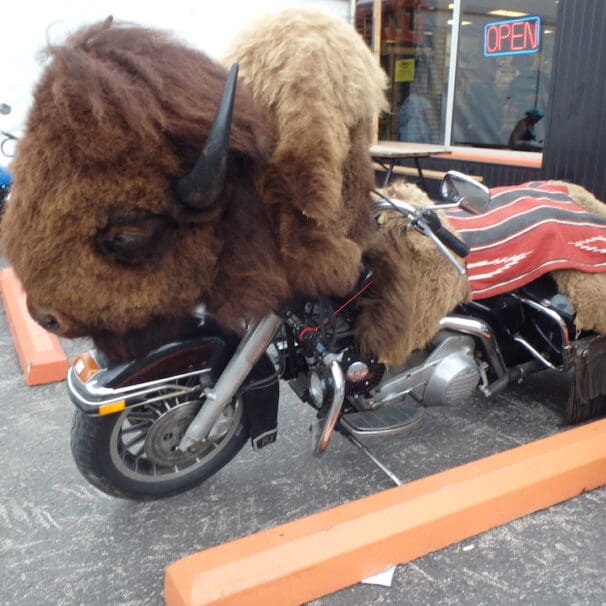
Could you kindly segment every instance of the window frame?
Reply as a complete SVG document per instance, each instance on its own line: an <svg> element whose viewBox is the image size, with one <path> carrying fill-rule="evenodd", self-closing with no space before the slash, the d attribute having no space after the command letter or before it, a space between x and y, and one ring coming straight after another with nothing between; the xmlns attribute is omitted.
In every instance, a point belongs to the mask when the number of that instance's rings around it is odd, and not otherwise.
<svg viewBox="0 0 606 606"><path fill-rule="evenodd" d="M451 0L453 5L452 10L451 38L450 43L450 63L448 67L448 82L446 98L446 106L443 143L439 143L458 155L478 156L478 162L513 163L522 166L541 166L543 159L543 150L539 152L533 152L494 148L452 145L452 134L454 114L454 100L457 69L462 4L462 0ZM372 50L376 60L380 64L383 0L373 0L372 24ZM376 143L379 130L378 115L373 121L373 135ZM355 11L351 18L355 24Z"/></svg>

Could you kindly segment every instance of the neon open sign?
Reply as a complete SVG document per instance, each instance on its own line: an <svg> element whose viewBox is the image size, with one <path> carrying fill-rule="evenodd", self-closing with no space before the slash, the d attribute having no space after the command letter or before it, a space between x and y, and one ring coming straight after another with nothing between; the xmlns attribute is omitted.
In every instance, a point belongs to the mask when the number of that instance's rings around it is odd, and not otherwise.
<svg viewBox="0 0 606 606"><path fill-rule="evenodd" d="M541 24L539 16L503 21L486 24L484 28L484 55L489 56L508 55L528 53L533 53L539 51Z"/></svg>

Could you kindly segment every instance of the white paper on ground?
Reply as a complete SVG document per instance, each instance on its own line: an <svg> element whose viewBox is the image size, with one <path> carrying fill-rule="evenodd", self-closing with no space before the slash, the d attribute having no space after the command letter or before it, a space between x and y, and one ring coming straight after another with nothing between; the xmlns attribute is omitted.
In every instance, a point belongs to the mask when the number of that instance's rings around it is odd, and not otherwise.
<svg viewBox="0 0 606 606"><path fill-rule="evenodd" d="M393 577L396 567L395 565L389 567L385 570L381 572L361 580L362 583L380 585L388 587L391 587Z"/></svg>

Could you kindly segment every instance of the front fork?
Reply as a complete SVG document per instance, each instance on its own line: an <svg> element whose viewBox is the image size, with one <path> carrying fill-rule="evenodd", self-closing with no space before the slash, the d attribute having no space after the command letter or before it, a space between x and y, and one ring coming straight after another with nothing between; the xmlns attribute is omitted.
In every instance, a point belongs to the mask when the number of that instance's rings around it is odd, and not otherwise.
<svg viewBox="0 0 606 606"><path fill-rule="evenodd" d="M214 425L224 409L233 399L240 387L255 365L263 355L283 323L283 318L271 312L257 323L251 325L214 386L205 390L204 394L206 401L187 429L177 448L183 452L207 440ZM326 354L322 356L323 363L329 368L333 384L333 394L331 404L314 448L314 453L317 457L325 451L343 405L345 394L345 380L338 361L331 354Z"/></svg>
<svg viewBox="0 0 606 606"><path fill-rule="evenodd" d="M259 321L249 326L236 351L221 374L214 386L204 391L205 403L188 427L179 444L178 449L184 452L197 445L207 440L213 426L225 408L232 400L255 365L261 358L271 343L272 339L283 324L283 319L274 313L270 313Z"/></svg>

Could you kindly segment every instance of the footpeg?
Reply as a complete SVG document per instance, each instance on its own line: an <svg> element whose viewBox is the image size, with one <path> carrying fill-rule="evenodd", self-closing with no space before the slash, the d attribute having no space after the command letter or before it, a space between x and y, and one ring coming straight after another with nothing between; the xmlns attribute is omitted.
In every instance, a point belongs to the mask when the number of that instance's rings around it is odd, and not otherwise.
<svg viewBox="0 0 606 606"><path fill-rule="evenodd" d="M420 420L423 411L415 402L408 400L402 400L376 409L344 414L340 421L348 433L357 436L367 436L397 433L406 429Z"/></svg>

